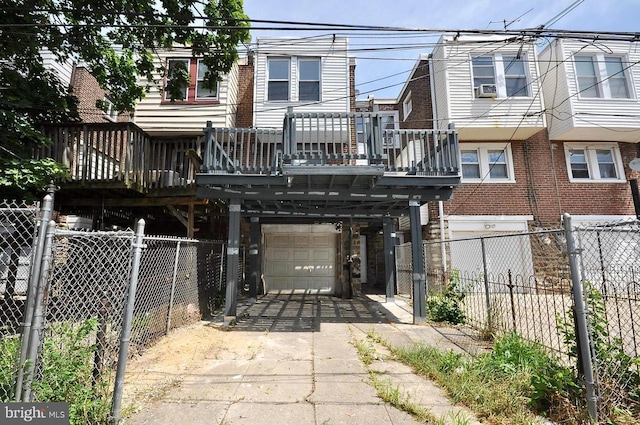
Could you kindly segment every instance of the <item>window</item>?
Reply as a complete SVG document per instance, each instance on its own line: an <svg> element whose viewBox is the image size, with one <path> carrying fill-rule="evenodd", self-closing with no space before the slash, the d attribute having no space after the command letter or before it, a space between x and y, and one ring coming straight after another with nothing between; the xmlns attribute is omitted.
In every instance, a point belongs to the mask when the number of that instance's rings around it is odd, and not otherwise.
<svg viewBox="0 0 640 425"><path fill-rule="evenodd" d="M411 92L409 91L403 102L403 121L404 119L405 121L412 111L412 101Z"/></svg>
<svg viewBox="0 0 640 425"><path fill-rule="evenodd" d="M472 58L473 70L473 82L474 88L476 88L483 84L494 84L496 83L494 67L494 61L492 56L481 56Z"/></svg>
<svg viewBox="0 0 640 425"><path fill-rule="evenodd" d="M630 98L630 94L628 81L621 57L609 56L602 54L596 54L594 55L576 55L574 58L575 70L579 93L580 97L593 98Z"/></svg>
<svg viewBox="0 0 640 425"><path fill-rule="evenodd" d="M478 88L482 85L495 85L497 96L502 98L507 97L525 97L530 96L529 92L528 73L525 59L526 53L521 56L496 54L495 55L477 56L471 58L473 78L473 86L476 98L485 96L478 96Z"/></svg>
<svg viewBox="0 0 640 425"><path fill-rule="evenodd" d="M565 152L570 181L591 181L596 180L621 181L625 181L623 167L619 150L617 145L609 143L601 144L587 144L565 143Z"/></svg>
<svg viewBox="0 0 640 425"><path fill-rule="evenodd" d="M268 61L268 101L285 101L289 100L289 87L290 65L289 59L270 59Z"/></svg>
<svg viewBox="0 0 640 425"><path fill-rule="evenodd" d="M109 98L105 96L103 100L102 106L103 108L103 117L110 121L115 122L117 121L118 112L115 108L115 107L113 103Z"/></svg>
<svg viewBox="0 0 640 425"><path fill-rule="evenodd" d="M464 143L460 143L460 152L462 176L463 182L480 182L484 181L489 182L515 182L512 157L510 144L498 143L480 143L476 144Z"/></svg>
<svg viewBox="0 0 640 425"><path fill-rule="evenodd" d="M298 96L300 101L320 101L320 59L315 58L311 59L304 58L306 59L299 59L298 63L299 81L299 92Z"/></svg>
<svg viewBox="0 0 640 425"><path fill-rule="evenodd" d="M219 84L213 89L208 89L204 87L204 78L208 67L203 63L202 59L167 59L167 66L168 72L167 83L170 77L179 67L187 73L189 81L179 88L182 95L180 98L174 99L174 101L190 103L218 103ZM169 92L165 89L163 99L166 103L172 98Z"/></svg>
<svg viewBox="0 0 640 425"><path fill-rule="evenodd" d="M190 59L169 59L167 62L167 71L168 69L167 84L170 80L170 76L179 70L186 70L186 72L189 72L190 64ZM181 93L182 93L182 98L173 99L177 101L182 100L187 100L188 96L188 84L185 84L179 88ZM172 98L168 90L165 90L165 94L164 99L168 101Z"/></svg>
<svg viewBox="0 0 640 425"><path fill-rule="evenodd" d="M400 140L398 136L393 134L386 134L384 130L395 130L399 129L399 122L398 111L381 111L377 113L380 119L379 124L383 132L383 148L400 148ZM368 118L361 116L356 116L356 125L358 148L358 154L366 154L368 144L371 143L372 133L372 122Z"/></svg>
<svg viewBox="0 0 640 425"><path fill-rule="evenodd" d="M528 96L527 87L527 81L523 59L516 56L503 56L503 62L505 78L506 92L507 97L520 96Z"/></svg>
<svg viewBox="0 0 640 425"><path fill-rule="evenodd" d="M197 61L196 82L196 100L205 99L218 99L218 86L214 89L209 89L204 87L204 79L208 68L200 59Z"/></svg>

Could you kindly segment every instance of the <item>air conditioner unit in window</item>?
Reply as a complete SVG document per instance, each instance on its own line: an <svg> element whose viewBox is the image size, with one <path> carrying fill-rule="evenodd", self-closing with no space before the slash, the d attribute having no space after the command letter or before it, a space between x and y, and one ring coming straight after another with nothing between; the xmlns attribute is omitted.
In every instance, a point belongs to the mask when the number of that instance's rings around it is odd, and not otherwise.
<svg viewBox="0 0 640 425"><path fill-rule="evenodd" d="M497 96L497 86L494 84L481 84L476 88L477 92L477 97L488 98L496 98Z"/></svg>

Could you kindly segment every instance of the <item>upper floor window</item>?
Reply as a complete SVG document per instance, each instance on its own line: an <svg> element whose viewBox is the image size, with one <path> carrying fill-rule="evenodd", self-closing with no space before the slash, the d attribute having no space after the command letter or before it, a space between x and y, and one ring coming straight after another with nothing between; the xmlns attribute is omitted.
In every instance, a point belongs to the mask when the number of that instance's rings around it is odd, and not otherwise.
<svg viewBox="0 0 640 425"><path fill-rule="evenodd" d="M575 69L579 93L581 97L604 98L630 98L629 86L627 76L624 69L622 57L610 56L598 53L593 55L577 55L574 57Z"/></svg>
<svg viewBox="0 0 640 425"><path fill-rule="evenodd" d="M268 58L268 101L285 101L290 100L289 89L290 84L289 80L290 74L290 63L289 59L283 58Z"/></svg>
<svg viewBox="0 0 640 425"><path fill-rule="evenodd" d="M381 111L377 113L379 120L378 124L383 132L383 147L385 148L400 147L400 141L398 136L393 134L393 130L399 130L399 122L398 111ZM365 154L365 146L372 141L373 124L371 120L368 116L356 116L356 127L358 147L358 154ZM391 130L388 132L384 130Z"/></svg>
<svg viewBox="0 0 640 425"><path fill-rule="evenodd" d="M320 59L316 58L302 58L298 60L299 86L299 92L298 96L300 101L320 101Z"/></svg>
<svg viewBox="0 0 640 425"><path fill-rule="evenodd" d="M462 176L463 182L515 182L512 156L510 144L498 143L460 143L460 153Z"/></svg>
<svg viewBox="0 0 640 425"><path fill-rule="evenodd" d="M624 181L624 171L618 146L614 143L595 144L565 143L565 153L570 181L591 181L595 180Z"/></svg>
<svg viewBox="0 0 640 425"><path fill-rule="evenodd" d="M412 111L412 95L409 91L403 102L403 121L404 119L405 121Z"/></svg>
<svg viewBox="0 0 640 425"><path fill-rule="evenodd" d="M110 121L115 122L117 121L118 113L113 103L109 98L105 96L103 99L102 103L103 113L103 117Z"/></svg>
<svg viewBox="0 0 640 425"><path fill-rule="evenodd" d="M166 80L167 84L173 76L185 82L177 88L179 96L173 99L173 101L192 103L200 103L213 102L217 103L219 93L219 83L214 89L206 88L204 80L208 68L201 59L194 59L183 58L179 59L167 59L167 68L168 71ZM171 93L166 89L167 85L165 84L163 101L171 101Z"/></svg>
<svg viewBox="0 0 640 425"><path fill-rule="evenodd" d="M214 88L215 89L206 88L204 82L205 75L208 68L200 58L197 62L196 81L196 100L207 99L218 99L218 87Z"/></svg>
<svg viewBox="0 0 640 425"><path fill-rule="evenodd" d="M529 96L528 85L528 77L526 65L524 57L511 55L494 54L496 55L489 55L472 57L473 85L476 97L524 97ZM500 83L504 80L504 84Z"/></svg>
<svg viewBox="0 0 640 425"><path fill-rule="evenodd" d="M523 59L516 56L503 56L503 61L506 90L506 94L508 97L517 96L528 96L527 86L528 87L524 63Z"/></svg>

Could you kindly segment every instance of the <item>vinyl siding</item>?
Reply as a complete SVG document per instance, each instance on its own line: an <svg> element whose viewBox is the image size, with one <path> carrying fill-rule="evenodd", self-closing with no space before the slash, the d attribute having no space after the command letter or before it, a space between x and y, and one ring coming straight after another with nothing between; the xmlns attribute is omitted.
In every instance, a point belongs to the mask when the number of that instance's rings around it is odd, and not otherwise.
<svg viewBox="0 0 640 425"><path fill-rule="evenodd" d="M57 76L64 87L68 87L70 86L73 69L74 65L73 61L69 60L63 63L58 62L54 55L51 51L45 49L40 52L43 62L45 69L49 69Z"/></svg>
<svg viewBox="0 0 640 425"><path fill-rule="evenodd" d="M544 51L545 56L550 55L549 50L553 50L553 54L561 64L557 80L545 81L545 90L549 92L558 88L560 95L548 98L548 108L552 108L556 117L550 124L550 137L574 140L589 138L600 140L616 140L634 142L640 138L640 122L637 118L640 113L640 68L637 64L640 60L640 54L635 43L619 42L588 43L576 40L559 40ZM630 99L585 98L580 96L575 71L573 58L575 54L590 55L621 56L624 66L632 65L626 70L627 79L630 95Z"/></svg>
<svg viewBox="0 0 640 425"><path fill-rule="evenodd" d="M547 120L550 139L554 139L557 135L565 133L572 128L573 124L572 115L572 102L562 102L569 97L566 70L560 58L563 57L559 44L561 40L556 40L552 42L551 47L548 46L539 53L540 72L542 77L544 98L547 105Z"/></svg>
<svg viewBox="0 0 640 425"><path fill-rule="evenodd" d="M431 64L433 68L434 94L436 101L436 111L434 112L436 115L436 128L447 128L448 123L453 121L449 120L450 115L448 89L448 81L446 74L447 65L444 60L444 48L440 43L433 51Z"/></svg>
<svg viewBox="0 0 640 425"><path fill-rule="evenodd" d="M535 45L531 43L524 44L508 42L501 38L493 38L466 36L453 41L451 37L445 36L440 41L439 45L434 51L434 74L439 116L445 118L445 112L449 122L455 123L458 130L465 129L525 128L542 129L545 125L545 119L539 112L543 110L543 100L540 90L536 60ZM528 96L520 97L476 98L474 94L471 58L476 56L497 54L508 55L522 55L526 59L528 84ZM497 85L504 85L504 80L496 79Z"/></svg>
<svg viewBox="0 0 640 425"><path fill-rule="evenodd" d="M224 75L219 87L219 104L162 104L162 91L163 79L161 75L157 75L159 85L152 85L145 98L136 105L134 120L137 125L151 134L164 134L171 133L188 135L193 134L200 134L208 121L212 121L214 127L230 127L235 121L235 112L237 97L237 81L238 67L235 63L228 75ZM157 68L164 65L166 58L190 58L192 53L188 50L178 50L162 52L156 57L154 65ZM139 84L146 85L146 79L142 79Z"/></svg>
<svg viewBox="0 0 640 425"><path fill-rule="evenodd" d="M277 38L266 38L257 40L257 49L255 53L255 89L254 126L259 127L267 127L282 128L284 115L289 106L294 107L294 112L349 112L349 58L347 54L347 39L342 37L323 37L316 39L308 39L298 43L297 39ZM298 58L321 58L320 95L320 102L298 101L298 71L297 64ZM290 58L290 85L289 89L290 101L267 101L268 74L267 63L269 57L282 58Z"/></svg>

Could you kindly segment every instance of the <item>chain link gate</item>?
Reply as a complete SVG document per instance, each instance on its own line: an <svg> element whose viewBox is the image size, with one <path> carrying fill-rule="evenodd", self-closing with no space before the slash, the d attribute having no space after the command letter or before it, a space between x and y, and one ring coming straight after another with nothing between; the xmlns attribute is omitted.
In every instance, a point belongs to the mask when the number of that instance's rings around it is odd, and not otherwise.
<svg viewBox="0 0 640 425"><path fill-rule="evenodd" d="M35 203L31 204L6 200L0 202L0 400L8 401L14 398L14 389L13 384L18 372L18 364L20 356L20 339L31 266L34 252L38 224L39 204Z"/></svg>

